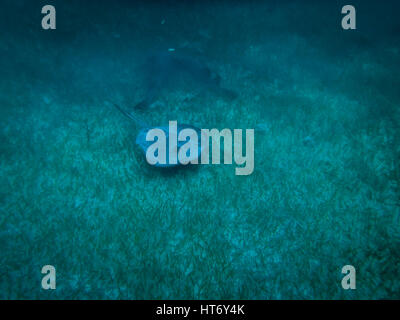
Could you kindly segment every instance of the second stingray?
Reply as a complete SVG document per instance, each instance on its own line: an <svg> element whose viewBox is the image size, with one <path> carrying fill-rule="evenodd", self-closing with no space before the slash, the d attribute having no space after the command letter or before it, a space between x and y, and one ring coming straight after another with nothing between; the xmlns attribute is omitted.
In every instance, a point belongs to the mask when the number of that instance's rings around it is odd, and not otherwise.
<svg viewBox="0 0 400 320"><path fill-rule="evenodd" d="M135 109L147 109L164 94L162 92L170 92L179 89L197 90L211 92L225 99L231 100L237 98L237 93L230 89L226 88L221 85L221 76L211 69L200 59L182 53L172 52L158 52L145 58L145 61L139 70L144 80L144 90L145 92L144 99L135 105Z"/></svg>

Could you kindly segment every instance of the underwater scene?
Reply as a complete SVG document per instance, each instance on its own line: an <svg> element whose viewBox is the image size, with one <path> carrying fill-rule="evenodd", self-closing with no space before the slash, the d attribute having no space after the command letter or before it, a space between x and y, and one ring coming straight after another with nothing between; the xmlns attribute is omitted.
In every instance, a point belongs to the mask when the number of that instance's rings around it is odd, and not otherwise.
<svg viewBox="0 0 400 320"><path fill-rule="evenodd" d="M398 1L358 0L347 1L278 0L241 1L15 0L1 0L0 11L0 299L332 299L400 299L400 25ZM212 132L206 145L202 139L206 131Z"/></svg>

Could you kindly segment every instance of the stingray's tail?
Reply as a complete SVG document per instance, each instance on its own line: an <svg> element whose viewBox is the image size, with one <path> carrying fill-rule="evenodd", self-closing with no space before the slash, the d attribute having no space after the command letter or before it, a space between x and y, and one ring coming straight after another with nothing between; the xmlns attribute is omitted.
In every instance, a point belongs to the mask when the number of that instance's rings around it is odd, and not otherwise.
<svg viewBox="0 0 400 320"><path fill-rule="evenodd" d="M131 120L135 122L135 124L141 127L148 127L148 124L142 119L137 115L135 114L129 113L123 109L118 105L115 103L112 104L126 117Z"/></svg>

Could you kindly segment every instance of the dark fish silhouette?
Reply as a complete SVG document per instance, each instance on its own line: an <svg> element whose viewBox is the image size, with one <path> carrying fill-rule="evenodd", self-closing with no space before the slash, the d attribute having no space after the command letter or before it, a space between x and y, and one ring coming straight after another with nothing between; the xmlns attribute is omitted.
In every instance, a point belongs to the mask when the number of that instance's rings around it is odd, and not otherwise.
<svg viewBox="0 0 400 320"><path fill-rule="evenodd" d="M133 121L140 128L135 141L138 146L142 152L145 157L148 147L155 142L150 141L146 141L146 136L149 130L154 129L159 129L163 130L166 136L167 145L166 146L166 163L162 164L158 163L154 165L155 167L166 168L176 167L180 165L179 161L176 163L170 163L168 150L169 146L169 125L155 126L150 126L143 120L136 115L127 112L120 107L116 104L113 105L125 116L129 119ZM201 155L202 150L201 145L201 129L191 125L185 124L177 124L177 132L178 136L181 130L189 128L195 130L197 134L198 140L198 148L197 159L199 159ZM188 141L178 141L177 146L177 152L179 152L180 147Z"/></svg>
<svg viewBox="0 0 400 320"><path fill-rule="evenodd" d="M233 99L238 95L233 91L221 86L221 77L216 73L211 70L208 66L197 59L174 52L164 52L149 56L140 70L144 76L145 86L145 96L143 100L136 105L136 108L146 108L156 101L165 90L173 90L177 88L196 87L197 89L211 91L227 99Z"/></svg>

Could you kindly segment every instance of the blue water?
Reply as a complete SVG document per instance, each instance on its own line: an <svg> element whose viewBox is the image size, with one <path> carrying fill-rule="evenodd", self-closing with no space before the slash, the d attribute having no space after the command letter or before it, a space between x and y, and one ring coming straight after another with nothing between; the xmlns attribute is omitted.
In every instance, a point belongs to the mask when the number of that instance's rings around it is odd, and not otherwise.
<svg viewBox="0 0 400 320"><path fill-rule="evenodd" d="M0 299L400 299L400 284L400 168L400 30L398 1L352 1L357 13L357 30L343 30L341 26L343 1L119 1L3 0L0 5L0 202ZM236 164L194 165L169 169L152 167L135 141L143 122L153 126L165 126L171 121L209 129L255 129L254 172L246 176L235 175ZM48 3L56 8L56 30L43 30L41 8ZM56 268L56 290L43 290L41 269L47 264ZM345 264L356 267L356 290L344 290L341 283ZM114 107L114 102L140 121L130 121ZM172 62L166 55L180 58Z"/></svg>

